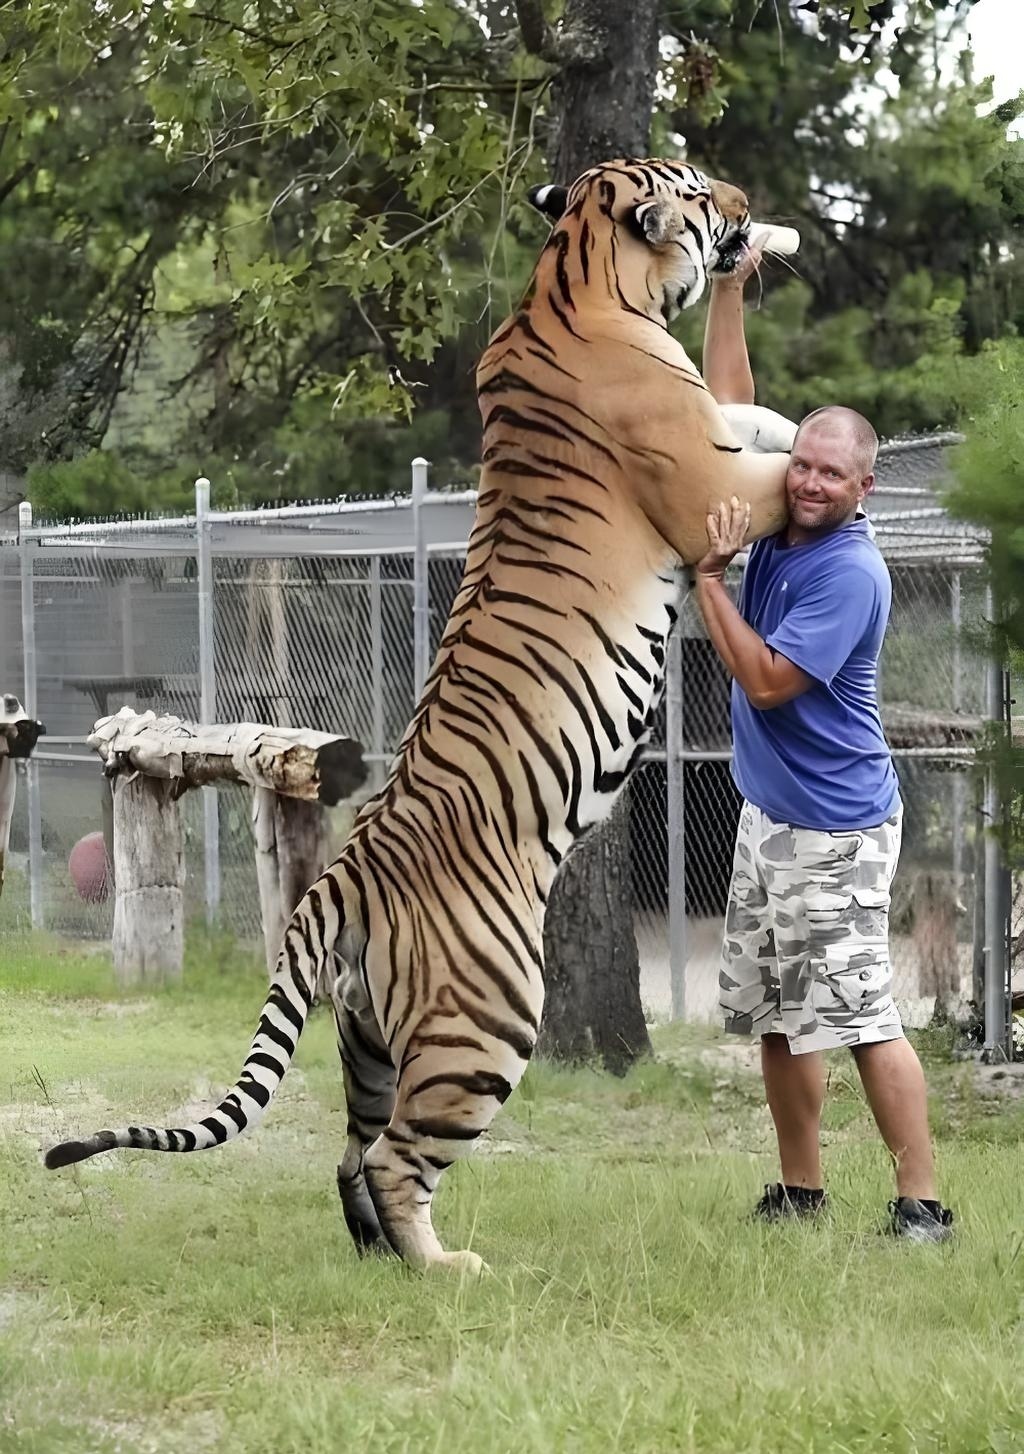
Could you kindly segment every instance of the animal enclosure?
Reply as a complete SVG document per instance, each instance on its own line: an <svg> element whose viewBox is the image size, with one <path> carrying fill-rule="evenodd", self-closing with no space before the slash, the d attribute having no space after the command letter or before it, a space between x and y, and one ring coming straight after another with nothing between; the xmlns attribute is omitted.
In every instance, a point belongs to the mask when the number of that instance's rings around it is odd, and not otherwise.
<svg viewBox="0 0 1024 1454"><path fill-rule="evenodd" d="M28 710L46 722L48 734L28 769L16 810L3 926L21 921L78 937L110 937L113 898L83 902L67 873L68 854L82 836L103 827L109 790L84 742L96 718L126 705L201 721L252 721L350 734L364 744L370 788L379 784L411 713L459 581L476 496L470 490L427 491L427 465L417 461L411 496L233 512L207 512L202 490L196 516L69 526L23 523L19 537L0 541L0 679L20 687ZM881 668L881 701L906 804L904 844L892 919L896 994L911 1024L930 1020L937 998L953 1005L981 999L987 943L1002 997L992 1008L1004 1039L1008 1014L1005 920L1006 879L992 855L985 875L984 782L974 760L985 722L1002 715L1005 692L985 653L984 536L947 518L939 502L950 435L884 445L870 514L893 578L893 614ZM628 788L632 914L641 956L643 999L655 1018L715 1018L718 946L738 803L729 775L728 684L687 599L670 659L669 688L651 744ZM184 798L186 910L255 942L261 930L248 798L231 786ZM353 809L337 809L327 838L342 837Z"/></svg>

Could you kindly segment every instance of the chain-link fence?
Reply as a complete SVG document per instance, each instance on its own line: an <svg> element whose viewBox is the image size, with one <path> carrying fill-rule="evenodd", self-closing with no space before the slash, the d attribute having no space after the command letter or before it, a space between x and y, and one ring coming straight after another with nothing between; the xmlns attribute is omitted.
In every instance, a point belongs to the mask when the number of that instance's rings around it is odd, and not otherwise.
<svg viewBox="0 0 1024 1454"><path fill-rule="evenodd" d="M88 835L109 831L109 790L84 740L96 719L125 705L199 720L267 722L348 733L363 743L372 787L380 782L407 722L458 586L475 500L472 493L426 493L426 465L416 462L411 497L248 511L208 512L201 490L195 518L34 527L24 510L18 539L0 540L0 690L15 690L48 728L19 795L0 930L20 920L72 936L109 935L113 905L84 900L67 867L72 848ZM935 502L946 438L891 445L883 453L873 520L893 578L893 613L881 666L881 707L903 787L906 832L892 918L897 996L912 1023L930 1019L937 998L954 1003L979 998L992 925L984 868L985 784L976 766L976 747L995 698L985 646L986 592L980 534L950 521ZM628 787L633 909L645 1003L657 1015L717 1016L717 961L739 801L731 775L728 679L687 596L669 661L667 698L645 759ZM185 798L188 909L255 940L259 918L247 793L223 788ZM335 842L345 833L352 809L338 808L331 823Z"/></svg>

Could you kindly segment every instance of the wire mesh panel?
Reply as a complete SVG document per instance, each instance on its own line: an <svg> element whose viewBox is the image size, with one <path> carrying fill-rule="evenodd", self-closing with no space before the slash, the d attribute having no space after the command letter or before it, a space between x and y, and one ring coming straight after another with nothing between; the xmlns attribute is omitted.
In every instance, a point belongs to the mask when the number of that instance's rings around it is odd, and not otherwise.
<svg viewBox="0 0 1024 1454"><path fill-rule="evenodd" d="M416 511L400 499L216 514L199 531L193 519L34 531L25 546L0 540L0 690L21 690L24 674L21 620L23 551L30 553L38 713L49 729L37 752L42 922L69 935L108 935L111 905L85 902L69 876L68 855L84 835L104 830L110 794L83 741L96 718L125 704L199 719L202 679L213 686L213 717L295 725L352 735L364 745L372 787L380 784L414 707L417 640L432 660L462 576L473 502L467 494L421 496ZM896 993L911 1022L929 1018L936 998L969 998L982 935L980 786L973 759L987 710L985 666L986 592L977 533L951 523L929 494L938 454L907 445L893 453L901 468L879 488L890 497L875 529L894 582L892 616L879 673L883 720L899 772L905 808L904 848L894 890L892 930ZM643 999L654 1012L669 1013L671 976L685 967L687 1015L716 1019L719 946L740 800L731 778L730 684L689 594L678 623L683 685L669 742L665 707L657 716L646 757L627 788L633 920L641 953ZM218 794L221 921L234 932L252 938L260 931L248 792L231 788ZM188 913L204 912L204 822L197 793L184 798ZM23 782L12 837L11 881L4 900L3 925L24 911L23 874L30 836ZM199 575L207 559L209 541L213 633L200 637ZM685 913L670 963L669 917L682 905ZM426 591L416 595L417 559L426 561ZM669 841L669 795L682 830ZM351 815L330 826L335 839Z"/></svg>
<svg viewBox="0 0 1024 1454"><path fill-rule="evenodd" d="M34 553L33 578L38 713L50 736L85 738L97 718L126 704L141 710L171 711L194 717L198 694L198 633L194 559L186 553L133 558L130 539L123 550L113 553L96 548L89 555L64 553L58 545L37 548Z"/></svg>
<svg viewBox="0 0 1024 1454"><path fill-rule="evenodd" d="M216 717L222 721L251 721L304 727L352 736L361 742L377 776L387 764L412 712L413 688L411 559L406 555L322 557L303 555L287 559L219 556L214 560L214 594Z"/></svg>
<svg viewBox="0 0 1024 1454"><path fill-rule="evenodd" d="M21 627L21 577L19 552L16 546L0 543L0 692L12 692L20 697L23 690Z"/></svg>
<svg viewBox="0 0 1024 1454"><path fill-rule="evenodd" d="M82 939L109 939L113 925L113 903L109 888L109 867L103 838L105 823L109 824L110 787L97 761L83 755L80 760L43 758L37 765L41 811L42 866L39 877L43 924L56 933ZM28 926L29 886L29 851L28 796L22 774L11 836L12 862L12 904L7 904L7 886L4 891L4 919L14 911L24 928ZM76 856L78 873L73 877L71 858L76 845L81 845Z"/></svg>
<svg viewBox="0 0 1024 1454"><path fill-rule="evenodd" d="M54 930L82 937L109 937L111 900L88 889L85 899L75 888L68 868L72 848L92 835L110 835L110 787L84 743L96 719L123 706L195 715L197 655L197 613L194 564L185 538L176 549L170 538L160 554L137 555L130 533L112 550L97 543L69 550L59 536L30 544L36 714L47 728L34 756L41 832L41 860L36 868L37 921ZM18 689L25 669L19 648Z"/></svg>
<svg viewBox="0 0 1024 1454"><path fill-rule="evenodd" d="M633 925L640 961L641 997L646 1013L653 1018L667 1018L671 1010L671 970L668 926L669 882L666 781L664 754L656 749L637 768L628 784L629 863Z"/></svg>
<svg viewBox="0 0 1024 1454"><path fill-rule="evenodd" d="M464 553L439 552L430 554L428 565L428 600L430 635L430 651L431 663L437 651L453 603L461 582L465 564Z"/></svg>
<svg viewBox="0 0 1024 1454"><path fill-rule="evenodd" d="M930 1021L937 1001L956 1005L974 997L975 874L980 842L978 810L981 786L973 755L983 724L986 672L984 641L985 583L979 567L917 559L892 564L893 607L879 672L883 723L893 751L904 805L903 847L893 892L891 939L896 997L909 1024ZM692 596L682 611L684 764L682 786L685 845L682 886L686 908L686 999L688 1016L713 1018L717 1012L716 986L722 921L740 802L730 772L729 684L723 667L707 641ZM731 570L728 580L735 599L740 575Z"/></svg>

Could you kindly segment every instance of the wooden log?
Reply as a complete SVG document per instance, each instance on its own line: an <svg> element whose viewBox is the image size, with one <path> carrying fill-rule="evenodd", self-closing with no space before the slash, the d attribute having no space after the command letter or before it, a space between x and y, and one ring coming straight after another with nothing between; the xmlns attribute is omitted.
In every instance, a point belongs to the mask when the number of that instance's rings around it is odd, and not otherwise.
<svg viewBox="0 0 1024 1454"><path fill-rule="evenodd" d="M6 692L0 699L0 895L3 889L11 826L15 806L16 784L14 760L29 758L39 736L46 731L42 724L29 718L17 697Z"/></svg>
<svg viewBox="0 0 1024 1454"><path fill-rule="evenodd" d="M257 788L253 793L252 822L254 838L256 868L267 971L273 973L283 933L285 922L281 899L275 806L278 796L268 788Z"/></svg>
<svg viewBox="0 0 1024 1454"><path fill-rule="evenodd" d="M184 940L184 837L175 783L134 773L118 773L113 782L114 862L116 891L112 946L116 978L121 985L164 981L182 976Z"/></svg>
<svg viewBox="0 0 1024 1454"><path fill-rule="evenodd" d="M367 780L361 745L353 739L300 728L277 727L248 723L202 726L171 716L158 717L152 712L138 713L125 706L116 714L97 721L87 741L102 759L109 775L127 768L173 783L175 797L190 788L223 782L240 782L256 788L268 788L284 796L331 806L351 796Z"/></svg>
<svg viewBox="0 0 1024 1454"><path fill-rule="evenodd" d="M274 971L286 923L308 888L322 872L325 861L325 836L323 811L317 804L276 794L267 789L257 788L254 794L252 819L266 961L269 973Z"/></svg>

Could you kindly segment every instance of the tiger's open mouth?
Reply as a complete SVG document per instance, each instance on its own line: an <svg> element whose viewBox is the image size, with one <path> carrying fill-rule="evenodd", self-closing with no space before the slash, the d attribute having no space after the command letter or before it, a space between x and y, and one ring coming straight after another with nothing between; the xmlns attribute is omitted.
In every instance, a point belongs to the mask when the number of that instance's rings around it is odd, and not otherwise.
<svg viewBox="0 0 1024 1454"><path fill-rule="evenodd" d="M709 276L727 275L735 270L747 244L749 236L749 225L736 230L719 245L708 269Z"/></svg>

